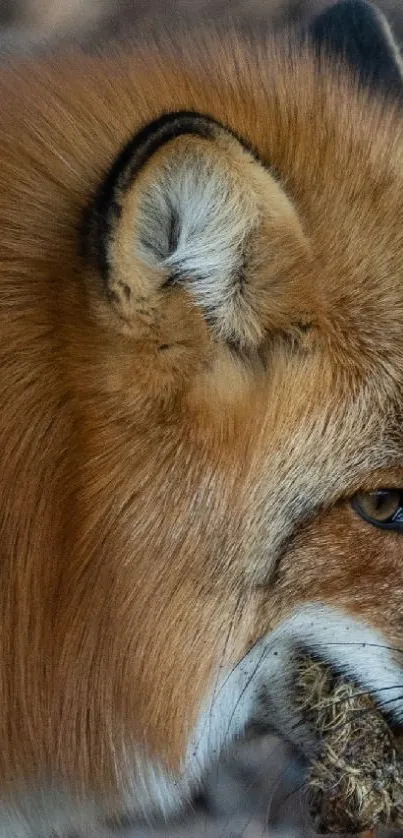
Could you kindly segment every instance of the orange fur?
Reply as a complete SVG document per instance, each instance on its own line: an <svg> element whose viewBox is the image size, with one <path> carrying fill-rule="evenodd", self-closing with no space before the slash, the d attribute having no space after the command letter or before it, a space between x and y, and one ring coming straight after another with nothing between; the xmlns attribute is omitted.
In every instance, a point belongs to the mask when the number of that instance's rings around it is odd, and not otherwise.
<svg viewBox="0 0 403 838"><path fill-rule="evenodd" d="M9 790L35 777L60 779L76 790L119 794L125 786L128 755L137 748L176 767L219 661L230 665L298 603L321 601L337 605L382 629L391 642L401 644L402 548L398 537L376 532L352 514L347 499L362 486L372 488L382 471L382 483L402 484L403 276L403 121L397 109L357 90L350 76L289 45L269 42L253 49L237 39L221 42L206 34L188 51L181 45L89 56L73 50L48 58L16 59L0 69L2 163L0 169L0 576L0 785ZM265 320L261 338L246 359L213 338L186 288L174 288L156 303L162 310L157 339L147 329L155 309L147 308L141 330L133 310L133 329L121 330L102 294L99 274L79 253L80 220L99 182L124 143L140 127L163 112L182 108L208 113L243 137L274 170L294 209L281 232L269 230L266 261L278 247L277 286L267 283L259 310ZM144 278L133 256L133 285ZM274 213L279 199L274 192L268 205ZM156 351L162 341L170 351Z"/></svg>

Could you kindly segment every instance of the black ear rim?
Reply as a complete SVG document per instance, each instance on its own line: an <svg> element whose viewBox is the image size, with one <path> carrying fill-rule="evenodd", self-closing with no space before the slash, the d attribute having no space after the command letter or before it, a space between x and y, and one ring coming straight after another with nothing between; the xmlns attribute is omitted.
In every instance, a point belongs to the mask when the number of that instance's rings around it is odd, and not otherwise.
<svg viewBox="0 0 403 838"><path fill-rule="evenodd" d="M182 110L164 113L141 127L129 140L117 155L95 194L89 207L85 209L82 230L82 255L85 260L94 264L100 273L107 292L110 269L108 254L110 241L121 214L121 197L131 185L140 171L156 151L177 137L191 135L213 141L217 135L217 131L225 132L233 137L251 154L258 160L258 155L245 139L237 135L231 128L209 115L193 111Z"/></svg>
<svg viewBox="0 0 403 838"><path fill-rule="evenodd" d="M341 59L353 72L360 85L379 91L385 96L403 100L403 65L399 59L399 50L387 18L377 6L367 0L339 0L322 11L311 23L306 34L317 55Z"/></svg>
<svg viewBox="0 0 403 838"><path fill-rule="evenodd" d="M165 113L145 125L131 137L117 155L106 174L85 214L84 231L84 255L98 267L107 290L110 267L108 256L108 248L112 233L121 216L121 204L117 194L123 195L134 180L138 173L156 151L168 142L184 134L200 135L206 139L212 139L215 122L209 118L189 111Z"/></svg>

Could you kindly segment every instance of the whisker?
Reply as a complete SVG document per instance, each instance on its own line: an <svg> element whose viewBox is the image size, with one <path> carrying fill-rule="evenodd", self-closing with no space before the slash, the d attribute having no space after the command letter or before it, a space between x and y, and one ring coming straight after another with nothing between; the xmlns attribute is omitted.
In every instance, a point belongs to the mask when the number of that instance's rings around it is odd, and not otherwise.
<svg viewBox="0 0 403 838"><path fill-rule="evenodd" d="M382 702L380 706L376 705L374 707L356 708L350 708L349 712L357 714L366 714L369 712L380 712L385 707L396 702L400 702L403 701L403 693L395 697ZM344 701L348 701L355 695L349 697L345 697L345 699L338 699L335 703L339 704ZM373 697L373 693L370 691L365 693L358 693L358 696L362 695L367 696ZM401 686L397 687L397 688L401 689ZM390 688L386 687L385 690ZM390 689L396 689L391 687Z"/></svg>
<svg viewBox="0 0 403 838"><path fill-rule="evenodd" d="M361 641L333 641L329 642L326 642L326 644L314 643L309 643L309 648L312 649L317 648L315 649L323 650L323 645L330 646L351 646L359 646L363 648L376 648L399 654L403 655L403 648L391 646L386 644L381 644L369 642Z"/></svg>
<svg viewBox="0 0 403 838"><path fill-rule="evenodd" d="M229 679L236 671L242 664L246 658L256 647L261 641L261 638L258 638L248 649L238 662L232 667L220 686L220 688L217 693L217 697L218 697L226 685Z"/></svg>
<svg viewBox="0 0 403 838"><path fill-rule="evenodd" d="M251 684L255 678L264 660L271 649L275 648L275 640L270 638L264 645L257 661L254 667L236 700L220 745L218 757L218 763L222 758L223 753L228 741L232 724L238 708ZM228 672L224 679L220 682L220 666L218 669L214 684L213 694L208 716L208 738L211 738L212 721L217 701L229 680L243 664L252 651L262 642L262 638L258 638ZM309 650L323 652L324 646L355 647L380 649L403 656L403 648L378 643L354 641L332 641L326 644L314 643L309 643ZM337 699L338 704L362 697L369 696L376 700L379 694L394 690L403 690L403 683L381 687L376 690L358 690L349 696ZM358 714L374 713L387 707L403 701L403 691L401 694L381 703L377 701L377 706L366 708L350 708L348 712ZM227 632L222 653L223 660L229 645L232 629L239 610L242 606L241 597L234 610L230 626ZM302 716L290 727L290 731L296 731L307 723ZM204 734L203 732L195 745L196 752ZM302 714L304 709L298 708Z"/></svg>
<svg viewBox="0 0 403 838"><path fill-rule="evenodd" d="M306 780L304 780L304 782L287 794L283 799L283 805L289 801L294 795L298 794L302 791L305 791L307 787Z"/></svg>
<svg viewBox="0 0 403 838"><path fill-rule="evenodd" d="M208 741L211 746L211 739L212 723L216 702L229 678L231 675L227 675L223 683L219 685L220 675L222 663L225 659L228 648L231 635L233 628L241 602L241 598L239 598L232 617L226 636L224 646L222 651L221 660L217 670L209 713L209 722Z"/></svg>
<svg viewBox="0 0 403 838"><path fill-rule="evenodd" d="M334 699L334 703L338 703L337 704L349 701L352 699L363 697L376 697L377 693L400 689L403 690L403 684L398 684L394 685L389 685L375 689L362 690L358 690L350 695Z"/></svg>
<svg viewBox="0 0 403 838"><path fill-rule="evenodd" d="M270 816L271 810L276 792L278 789L282 780L287 776L287 774L293 766L292 760L289 760L287 764L283 769L278 775L276 780L272 783L271 792L266 808L265 817L265 826L269 828L270 820Z"/></svg>
<svg viewBox="0 0 403 838"><path fill-rule="evenodd" d="M403 700L403 692L401 695L382 703L380 708L377 706L361 708L349 708L347 712L358 717L367 715L373 713L380 713L384 707L395 702L399 702ZM290 728L294 732L298 731L298 728L303 727L306 723L306 719L301 718ZM345 722L340 722L339 724L335 724L332 729L336 731L343 728ZM352 697L346 697L338 700L334 703L341 704ZM364 693L364 695L371 695L371 693Z"/></svg>
<svg viewBox="0 0 403 838"><path fill-rule="evenodd" d="M253 788L259 785L266 773L266 766L276 758L275 754L283 744L279 739L264 757L254 775L249 782L243 784L243 788L246 793L252 792ZM269 824L270 807L272 805L275 793L281 781L292 767L292 760L289 759L288 762L271 785L272 792L271 797L266 810L265 819L262 825L262 837L266 832L266 828ZM224 829L225 831L230 825L231 819L236 816L238 807L235 803L232 807L226 818ZM248 819L245 828L249 823L251 819Z"/></svg>
<svg viewBox="0 0 403 838"><path fill-rule="evenodd" d="M385 702L382 702L382 708L394 702L402 702L403 700L403 693L400 695Z"/></svg>
<svg viewBox="0 0 403 838"><path fill-rule="evenodd" d="M225 734L224 739L224 743L226 742L235 714L242 700L250 685L254 679L263 661L266 656L267 652L271 645L271 643L267 643L264 647L254 668L237 699L230 717Z"/></svg>
<svg viewBox="0 0 403 838"><path fill-rule="evenodd" d="M403 691L403 684L398 684L396 685L390 685L382 687L377 688L376 692L383 692L386 691L396 689L402 689ZM375 692L376 691L367 691L367 694L371 694L371 692ZM366 693L364 692L361 694L365 695Z"/></svg>

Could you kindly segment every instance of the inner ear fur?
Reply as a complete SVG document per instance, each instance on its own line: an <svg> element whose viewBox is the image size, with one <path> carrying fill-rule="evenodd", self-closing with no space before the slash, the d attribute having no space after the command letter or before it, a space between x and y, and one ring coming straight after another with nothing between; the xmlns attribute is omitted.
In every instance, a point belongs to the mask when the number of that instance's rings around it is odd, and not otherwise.
<svg viewBox="0 0 403 838"><path fill-rule="evenodd" d="M284 328L299 315L294 308L302 303L295 291L297 267L309 250L296 209L276 178L236 136L212 119L196 114L168 114L145 129L126 148L115 163L100 191L94 208L91 232L91 247L101 274L107 301L116 322L125 332L138 339L150 338L169 343L172 339L172 319L198 313L214 342L231 344L243 349L258 347L270 331ZM164 338L164 327L170 338Z"/></svg>

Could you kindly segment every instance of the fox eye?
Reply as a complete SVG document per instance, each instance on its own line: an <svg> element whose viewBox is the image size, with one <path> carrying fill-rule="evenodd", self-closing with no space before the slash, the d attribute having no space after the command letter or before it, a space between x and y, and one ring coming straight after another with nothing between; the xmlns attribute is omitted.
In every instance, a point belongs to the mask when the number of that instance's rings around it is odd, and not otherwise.
<svg viewBox="0 0 403 838"><path fill-rule="evenodd" d="M380 489L373 492L363 493L357 494L352 500L352 507L365 521L379 528L397 530L403 532L403 490L393 489Z"/></svg>

